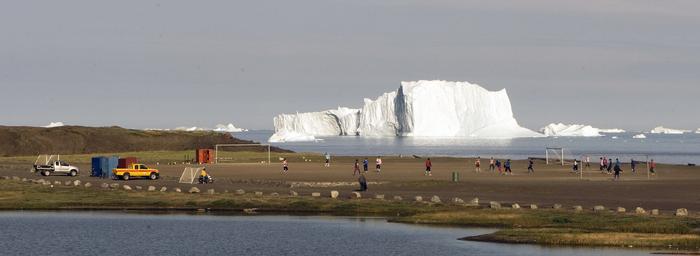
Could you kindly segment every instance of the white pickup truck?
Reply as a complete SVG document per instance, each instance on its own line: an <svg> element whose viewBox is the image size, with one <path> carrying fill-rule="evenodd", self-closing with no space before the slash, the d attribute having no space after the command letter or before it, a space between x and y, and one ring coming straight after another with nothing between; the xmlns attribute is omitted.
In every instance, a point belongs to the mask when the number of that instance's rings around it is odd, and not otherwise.
<svg viewBox="0 0 700 256"><path fill-rule="evenodd" d="M66 174L70 176L77 176L79 172L79 168L75 166L70 165L63 161L58 160L48 164L44 165L34 165L34 170L44 176L49 176L54 173L61 173Z"/></svg>

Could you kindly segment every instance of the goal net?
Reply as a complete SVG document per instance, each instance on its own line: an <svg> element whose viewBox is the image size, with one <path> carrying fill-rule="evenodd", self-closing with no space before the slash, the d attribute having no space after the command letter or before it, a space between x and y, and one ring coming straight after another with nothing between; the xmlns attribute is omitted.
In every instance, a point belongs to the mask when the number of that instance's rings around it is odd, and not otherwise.
<svg viewBox="0 0 700 256"><path fill-rule="evenodd" d="M552 164L558 164L565 165L565 152L564 148L558 147L546 147L545 156L546 163L547 165Z"/></svg>
<svg viewBox="0 0 700 256"><path fill-rule="evenodd" d="M183 171L181 176L179 180L179 183L193 184L198 177L201 172L202 168L200 167L186 167Z"/></svg>
<svg viewBox="0 0 700 256"><path fill-rule="evenodd" d="M252 163L261 164L271 164L271 148L270 144L217 144L215 147L215 154L214 159L216 164L254 164Z"/></svg>

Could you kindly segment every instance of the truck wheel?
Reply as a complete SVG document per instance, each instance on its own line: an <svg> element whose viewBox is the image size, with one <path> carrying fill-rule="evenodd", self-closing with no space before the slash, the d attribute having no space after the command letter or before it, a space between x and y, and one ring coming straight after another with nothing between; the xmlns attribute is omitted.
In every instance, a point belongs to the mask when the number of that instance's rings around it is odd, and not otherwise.
<svg viewBox="0 0 700 256"><path fill-rule="evenodd" d="M75 170L71 170L69 174L69 175L73 177L77 176L77 171Z"/></svg>
<svg viewBox="0 0 700 256"><path fill-rule="evenodd" d="M130 177L129 173L125 173L122 175L122 179L126 181L127 181L131 178Z"/></svg>
<svg viewBox="0 0 700 256"><path fill-rule="evenodd" d="M151 180L155 180L159 177L155 174L157 173L151 173L149 177L150 177Z"/></svg>
<svg viewBox="0 0 700 256"><path fill-rule="evenodd" d="M42 175L45 176L50 176L51 172L50 174L50 171L46 170L42 172Z"/></svg>

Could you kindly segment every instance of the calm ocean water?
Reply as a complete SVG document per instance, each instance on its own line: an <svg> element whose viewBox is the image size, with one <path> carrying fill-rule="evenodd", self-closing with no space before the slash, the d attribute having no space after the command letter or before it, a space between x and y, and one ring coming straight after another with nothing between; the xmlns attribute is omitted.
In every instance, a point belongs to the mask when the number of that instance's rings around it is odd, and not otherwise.
<svg viewBox="0 0 700 256"><path fill-rule="evenodd" d="M700 134L667 135L653 134L647 134L647 139L633 139L634 133L622 133L620 134L609 134L603 137L559 137L506 139L490 140L466 138L423 138L395 137L373 138L351 136L321 137L322 141L308 142L277 143L273 145L299 152L313 152L322 153L327 152L337 155L370 156L381 155L418 155L425 156L492 157L518 159L525 159L529 157L544 157L546 147L564 147L566 158L579 158L583 155L590 155L593 162L603 155L613 158L618 158L622 161L628 161L632 158L642 161L647 157L661 163L685 164L690 163L700 164ZM240 133L234 133L235 137L266 143L267 139L272 135L273 131L251 131Z"/></svg>
<svg viewBox="0 0 700 256"><path fill-rule="evenodd" d="M394 224L378 218L265 216L161 215L128 214L124 213L56 212L0 212L0 251L2 255L99 255L103 256L140 255L359 255L579 255L609 255L616 256L650 254L646 251L605 248L552 248L529 245L514 245L460 241L456 239L463 237L487 233L494 230L471 228L452 228Z"/></svg>

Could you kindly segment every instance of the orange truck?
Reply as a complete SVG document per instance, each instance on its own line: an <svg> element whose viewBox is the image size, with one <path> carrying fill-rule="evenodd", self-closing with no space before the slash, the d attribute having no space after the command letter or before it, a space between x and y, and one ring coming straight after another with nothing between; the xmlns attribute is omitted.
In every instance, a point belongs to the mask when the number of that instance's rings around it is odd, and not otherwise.
<svg viewBox="0 0 700 256"><path fill-rule="evenodd" d="M159 170L149 168L143 164L135 163L126 168L117 168L112 170L114 177L117 177L119 179L128 180L134 177L147 177L152 180L159 179Z"/></svg>

